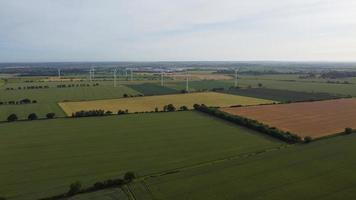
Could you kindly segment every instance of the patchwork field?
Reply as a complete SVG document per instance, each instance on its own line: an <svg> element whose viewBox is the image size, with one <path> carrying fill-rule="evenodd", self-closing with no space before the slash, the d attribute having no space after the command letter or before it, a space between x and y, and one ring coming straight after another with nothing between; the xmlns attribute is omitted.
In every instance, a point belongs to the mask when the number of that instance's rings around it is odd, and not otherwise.
<svg viewBox="0 0 356 200"><path fill-rule="evenodd" d="M286 104L272 105L257 106L233 108L222 108L221 110L228 113L238 115L257 120L271 126L276 127L282 130L291 132L299 135L303 137L308 136L315 138L321 137L342 132L348 127L352 128L356 128L356 99L339 99L337 100L330 100L314 102L307 102Z"/></svg>
<svg viewBox="0 0 356 200"><path fill-rule="evenodd" d="M123 94L136 95L140 93L123 85L114 88L112 85L105 85L101 82L101 86L91 87L75 87L57 88L54 86L60 83L15 83L13 84L8 84L5 86L15 88L33 85L49 85L51 88L45 89L6 90L4 86L0 88L0 102L13 101L19 101L26 98L37 101L37 104L25 105L0 105L0 121L4 121L10 114L14 113L18 115L20 119L25 119L31 113L35 112L38 116L43 117L48 113L53 112L58 116L65 116L64 112L60 108L57 103L61 101L71 100L72 101L117 98L121 98Z"/></svg>
<svg viewBox="0 0 356 200"><path fill-rule="evenodd" d="M137 112L154 111L156 107L161 111L166 104L172 104L178 108L181 106L187 106L188 108L192 108L194 104L205 104L209 106L218 106L223 107L235 105L254 105L272 103L272 101L268 100L253 98L249 97L245 97L234 95L211 92L205 92L203 93L196 93L182 94L168 95L152 96L144 97L126 98L106 100L89 101L75 102L63 102L59 103L62 109L69 115L75 112L83 110L88 110L101 109L107 111L107 110L111 111L115 113L119 110L123 110L128 109L129 112Z"/></svg>
<svg viewBox="0 0 356 200"><path fill-rule="evenodd" d="M11 200L22 200L35 199L60 193L67 191L69 184L79 180L85 186L94 182L122 176L126 171L134 171L140 176L145 176L150 174L172 170L201 163L207 163L235 156L257 152L272 148L278 148L284 144L255 132L196 112L190 111L186 112L160 113L103 117L95 117L75 119L60 119L10 123L0 123L0 196L4 196Z"/></svg>
<svg viewBox="0 0 356 200"><path fill-rule="evenodd" d="M194 168L177 170L177 173L154 177L145 179L135 184L146 189L142 190L133 188L137 200L149 200L148 196L153 197L149 199L179 200L183 199L188 200L199 200L214 199L233 200L237 199L252 200L299 200L303 199L310 200L321 200L356 199L356 191L354 187L356 184L356 176L352 166L356 166L356 147L355 143L356 139L356 135L351 135L322 140L306 145L297 145L275 151L271 151L250 157L237 159ZM142 196L147 198L140 198Z"/></svg>
<svg viewBox="0 0 356 200"><path fill-rule="evenodd" d="M295 91L283 90L264 88L248 88L244 89L232 89L224 92L231 94L233 94L257 98L267 99L280 102L306 101L309 100L320 100L331 99L335 98L340 97L340 96L328 94L329 93L319 93L301 92Z"/></svg>
<svg viewBox="0 0 356 200"><path fill-rule="evenodd" d="M170 88L158 85L159 84L149 83L145 83L143 84L139 84L125 85L137 91L146 96L157 95L171 94L180 93L180 91Z"/></svg>

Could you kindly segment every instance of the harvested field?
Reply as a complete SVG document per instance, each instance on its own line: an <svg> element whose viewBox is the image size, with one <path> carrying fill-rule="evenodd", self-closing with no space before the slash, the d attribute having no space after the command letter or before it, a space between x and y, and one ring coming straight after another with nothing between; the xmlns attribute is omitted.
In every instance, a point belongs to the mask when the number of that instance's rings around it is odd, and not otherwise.
<svg viewBox="0 0 356 200"><path fill-rule="evenodd" d="M87 110L100 109L107 111L111 111L115 113L119 110L123 110L128 109L129 112L145 112L154 111L156 107L161 111L165 105L169 104L173 104L177 108L184 105L188 107L188 108L192 108L194 104L205 104L209 106L216 106L223 107L235 105L254 105L272 103L272 101L261 99L240 96L234 95L211 92L206 92L202 93L179 94L171 95L151 96L145 97L123 98L119 99L103 100L90 101L74 102L63 102L59 103L59 104L68 116L75 112L83 110Z"/></svg>
<svg viewBox="0 0 356 200"><path fill-rule="evenodd" d="M287 104L271 105L257 106L233 108L222 108L221 110L228 113L245 117L257 120L263 123L285 131L289 131L302 137L309 136L317 138L343 132L346 127L356 128L356 99L339 99L337 100L332 100L313 102L308 102Z"/></svg>

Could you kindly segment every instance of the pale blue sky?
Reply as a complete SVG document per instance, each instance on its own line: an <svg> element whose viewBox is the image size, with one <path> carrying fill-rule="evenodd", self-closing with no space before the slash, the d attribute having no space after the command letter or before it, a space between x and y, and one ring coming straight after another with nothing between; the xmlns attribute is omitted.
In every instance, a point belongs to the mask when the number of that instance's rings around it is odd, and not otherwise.
<svg viewBox="0 0 356 200"><path fill-rule="evenodd" d="M124 61L207 60L252 60L335 61L356 61L356 1L350 0L169 0L0 0L0 62L53 61Z"/></svg>

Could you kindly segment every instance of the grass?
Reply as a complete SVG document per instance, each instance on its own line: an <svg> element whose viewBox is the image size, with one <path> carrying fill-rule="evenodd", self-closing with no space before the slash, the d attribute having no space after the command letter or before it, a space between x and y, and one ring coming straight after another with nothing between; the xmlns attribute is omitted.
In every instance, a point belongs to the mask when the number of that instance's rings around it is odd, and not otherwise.
<svg viewBox="0 0 356 200"><path fill-rule="evenodd" d="M143 97L127 98L107 100L103 100L80 102L61 102L60 105L65 112L69 115L73 113L78 111L85 110L102 109L106 111L109 110L116 113L119 109L123 110L128 109L129 112L137 112L154 111L156 107L161 111L166 104L172 104L178 108L184 105L191 109L194 104L205 104L209 106L218 106L223 107L235 105L254 105L261 104L272 103L272 101L247 97L238 96L234 95L211 92L205 92L203 93L195 93L183 94L167 95L155 96Z"/></svg>
<svg viewBox="0 0 356 200"><path fill-rule="evenodd" d="M347 95L356 96L356 84L333 84L321 82L296 81L288 81L272 80L244 79L240 79L238 83L242 86L248 86L257 87L258 83L262 83L263 86L267 88L276 89L296 91L304 92L327 93L334 95Z"/></svg>
<svg viewBox="0 0 356 200"><path fill-rule="evenodd" d="M5 83L5 81L4 80L0 78L0 87L2 87Z"/></svg>
<svg viewBox="0 0 356 200"><path fill-rule="evenodd" d="M183 170L178 173L153 178L149 178L144 181L153 195L154 199L168 199L172 200L184 199L189 200L222 199L277 200L293 200L308 199L319 200L352 199L356 199L356 190L353 188L356 183L356 174L353 169L356 164L356 147L354 143L356 139L356 135L350 135L319 141L306 145L302 145L265 153L255 156L228 161L206 166Z"/></svg>
<svg viewBox="0 0 356 200"><path fill-rule="evenodd" d="M28 98L32 100L37 100L38 104L28 105L4 106L0 106L0 121L5 121L9 114L15 113L22 119L26 118L28 114L34 112L41 116L45 116L47 113L52 112L56 113L57 116L65 116L64 112L60 108L57 103L60 101L64 101L69 100L73 101L86 100L105 99L110 98L121 98L125 93L134 95L140 93L132 89L122 85L115 88L107 83L100 83L100 86L94 87L82 87L60 88L56 88L57 83L15 83L6 85L6 87L11 87L16 88L20 86L35 85L48 85L51 87L47 89L13 90L7 91L4 87L0 88L0 101L4 102L7 101L18 101L25 98Z"/></svg>
<svg viewBox="0 0 356 200"><path fill-rule="evenodd" d="M172 94L179 93L180 91L170 88L158 85L159 84L149 83L146 83L142 84L138 84L126 85L129 87L145 95L145 96L158 95Z"/></svg>
<svg viewBox="0 0 356 200"><path fill-rule="evenodd" d="M103 190L91 193L83 194L78 195L67 199L68 200L129 200L127 196L121 188L114 188L116 189L111 189Z"/></svg>
<svg viewBox="0 0 356 200"><path fill-rule="evenodd" d="M6 121L8 116L11 114L15 113L18 117L20 119L27 119L28 115L31 113L36 113L36 115L40 118L46 118L46 114L52 112L56 114L56 116L57 116L61 117L66 115L65 114L61 108L55 103L36 103L36 104L16 105L0 105L0 121Z"/></svg>
<svg viewBox="0 0 356 200"><path fill-rule="evenodd" d="M233 86L233 81L229 80L202 80L200 81L189 81L189 90L191 91L208 90L216 88L223 88L227 89ZM177 90L185 90L186 88L186 82L184 81L182 82L170 82L166 84L167 86L173 88Z"/></svg>
<svg viewBox="0 0 356 200"><path fill-rule="evenodd" d="M327 93L318 93L302 92L286 90L282 90L265 88L247 88L245 89L234 89L226 91L224 92L231 94L236 94L236 95L252 97L256 98L267 99L275 101L284 102L297 101L316 100L320 100L331 99L336 98L341 96L332 95Z"/></svg>
<svg viewBox="0 0 356 200"><path fill-rule="evenodd" d="M227 157L276 147L283 144L252 131L199 113L189 112L159 113L102 117L95 117L75 119L61 119L26 122L4 123L0 124L0 196L4 196L11 200L35 199L60 193L67 191L69 184L80 180L85 187L95 182L122 176L126 171L134 171L140 176L146 175Z"/></svg>

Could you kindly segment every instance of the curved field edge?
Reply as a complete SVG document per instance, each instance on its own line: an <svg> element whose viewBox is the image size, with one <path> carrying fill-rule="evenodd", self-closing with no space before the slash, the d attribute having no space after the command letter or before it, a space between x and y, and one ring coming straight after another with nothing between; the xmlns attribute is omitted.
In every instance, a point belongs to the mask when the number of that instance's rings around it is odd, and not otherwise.
<svg viewBox="0 0 356 200"><path fill-rule="evenodd" d="M126 171L135 171L139 177L204 162L208 162L218 159L281 146L283 144L273 139L261 137L259 133L196 112L188 111L187 112L159 113L73 119L60 119L26 122L6 123L0 124L0 164L1 168L0 177L0 195L5 196L12 200L33 199L55 195L67 191L69 184L79 180L86 186L102 180L106 180L115 177L121 177ZM22 169L26 164L26 170Z"/></svg>
<svg viewBox="0 0 356 200"><path fill-rule="evenodd" d="M349 135L330 139L322 140L306 145L295 145L290 148L281 149L277 151L273 151L244 159L230 160L212 165L208 165L161 176L148 178L144 181L154 199L168 199L172 200L179 199L192 199L197 200L202 199L246 199L255 200L259 199L272 200L283 200L287 198L292 200L307 199L323 200L326 199L332 200L337 199L352 199L356 198L356 192L353 187L356 183L356 173L353 172L352 166L355 166L356 146L353 144L356 139L356 135ZM141 190L137 190L137 193L143 192ZM134 194L139 198L140 194Z"/></svg>
<svg viewBox="0 0 356 200"><path fill-rule="evenodd" d="M124 98L119 99L103 100L92 101L70 102L60 102L59 104L68 116L72 114L72 113L83 110L90 110L101 109L107 111L111 111L115 113L119 110L124 110L128 109L129 113L138 112L148 112L155 111L156 108L161 111L165 105L169 104L173 104L177 109L181 106L186 106L192 109L194 104L205 104L209 106L213 106L224 107L238 105L250 105L269 104L273 103L273 101L248 97L220 93L210 92L203 92L201 93L175 94L171 95L148 96L144 97Z"/></svg>

